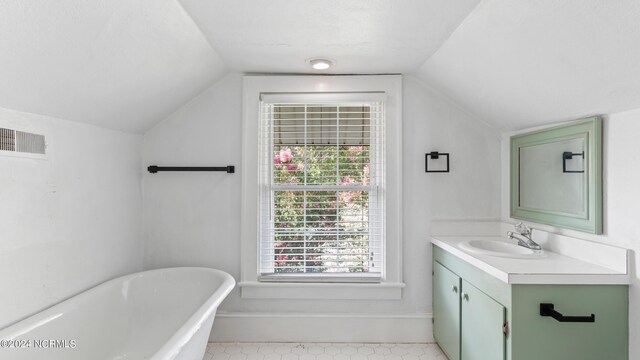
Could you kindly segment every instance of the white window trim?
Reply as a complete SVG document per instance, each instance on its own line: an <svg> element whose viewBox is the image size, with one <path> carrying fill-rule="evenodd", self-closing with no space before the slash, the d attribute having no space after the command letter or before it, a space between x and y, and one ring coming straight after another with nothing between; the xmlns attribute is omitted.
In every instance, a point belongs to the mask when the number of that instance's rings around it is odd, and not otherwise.
<svg viewBox="0 0 640 360"><path fill-rule="evenodd" d="M400 299L404 285L402 278L402 144L402 79L400 75L381 75L379 76L245 76L243 80L243 150L241 171L242 175L241 252L241 280L239 284L242 298L257 299ZM259 103L261 93L292 93L382 92L386 94L385 108L386 170L386 208L385 275L381 283L374 284L358 283L300 283L258 282L259 205L258 182Z"/></svg>

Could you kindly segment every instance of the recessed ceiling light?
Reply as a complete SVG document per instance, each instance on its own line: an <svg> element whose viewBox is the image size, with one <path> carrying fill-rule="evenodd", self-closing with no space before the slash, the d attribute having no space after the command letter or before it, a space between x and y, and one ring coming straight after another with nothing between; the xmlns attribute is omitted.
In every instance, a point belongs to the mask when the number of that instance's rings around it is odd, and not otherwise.
<svg viewBox="0 0 640 360"><path fill-rule="evenodd" d="M309 60L309 62L314 69L319 70L323 70L327 69L332 66L333 62L332 61L327 59L316 58L314 59Z"/></svg>

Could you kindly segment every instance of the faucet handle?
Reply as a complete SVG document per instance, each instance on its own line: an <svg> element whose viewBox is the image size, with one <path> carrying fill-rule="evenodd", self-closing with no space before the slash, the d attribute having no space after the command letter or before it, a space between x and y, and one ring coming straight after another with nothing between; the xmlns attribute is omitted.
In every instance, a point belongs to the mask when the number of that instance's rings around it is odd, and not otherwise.
<svg viewBox="0 0 640 360"><path fill-rule="evenodd" d="M522 222L518 222L515 226L516 231L523 235L531 235L532 231L532 229Z"/></svg>

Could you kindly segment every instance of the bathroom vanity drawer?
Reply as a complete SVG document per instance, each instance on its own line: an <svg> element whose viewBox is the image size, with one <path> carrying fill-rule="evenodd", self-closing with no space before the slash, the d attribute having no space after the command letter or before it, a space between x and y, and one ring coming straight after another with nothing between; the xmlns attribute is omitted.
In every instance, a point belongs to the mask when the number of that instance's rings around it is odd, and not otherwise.
<svg viewBox="0 0 640 360"><path fill-rule="evenodd" d="M620 285L512 285L511 316L511 329L513 336L511 340L513 359L523 360L546 359L591 359L628 360L628 286ZM570 321L562 322L548 316L540 316L540 304L553 304L554 310L566 317L576 317ZM593 313L594 322L579 322L588 320Z"/></svg>

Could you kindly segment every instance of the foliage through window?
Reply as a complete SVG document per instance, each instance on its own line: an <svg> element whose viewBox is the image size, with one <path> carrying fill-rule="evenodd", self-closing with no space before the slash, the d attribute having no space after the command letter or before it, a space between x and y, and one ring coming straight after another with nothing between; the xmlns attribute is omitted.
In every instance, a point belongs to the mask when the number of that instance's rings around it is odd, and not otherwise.
<svg viewBox="0 0 640 360"><path fill-rule="evenodd" d="M263 280L297 277L363 281L367 279L379 280L382 274L383 260L383 182L384 176L383 157L383 105L379 102L350 104L291 104L262 102L261 107L262 150L261 173L262 179L260 212L261 218L260 274Z"/></svg>

